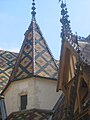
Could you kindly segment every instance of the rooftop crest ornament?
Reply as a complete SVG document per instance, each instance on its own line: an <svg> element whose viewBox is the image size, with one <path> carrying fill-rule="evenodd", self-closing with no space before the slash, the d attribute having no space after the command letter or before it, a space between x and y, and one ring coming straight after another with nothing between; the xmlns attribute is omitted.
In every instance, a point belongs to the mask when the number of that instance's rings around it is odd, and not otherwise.
<svg viewBox="0 0 90 120"><path fill-rule="evenodd" d="M31 0L33 1L32 6L32 10L31 15L32 13L32 19L35 20L35 16L36 14L35 10L36 10L35 4L35 0Z"/></svg>
<svg viewBox="0 0 90 120"><path fill-rule="evenodd" d="M60 21L62 25L61 33L61 37L63 40L68 39L70 38L71 34L70 20L68 20L69 17L66 5L66 0L64 4L63 0L58 0L60 1L59 2L61 1L61 11L62 19L61 17Z"/></svg>

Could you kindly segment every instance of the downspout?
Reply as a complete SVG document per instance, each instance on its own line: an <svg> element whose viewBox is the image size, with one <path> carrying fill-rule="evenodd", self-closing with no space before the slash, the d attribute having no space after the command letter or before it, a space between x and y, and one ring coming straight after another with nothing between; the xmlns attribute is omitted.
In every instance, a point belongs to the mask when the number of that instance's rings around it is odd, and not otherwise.
<svg viewBox="0 0 90 120"><path fill-rule="evenodd" d="M52 120L52 116L53 116L52 114L48 120Z"/></svg>
<svg viewBox="0 0 90 120"><path fill-rule="evenodd" d="M4 100L4 96L0 95L0 108L2 119L2 120L6 120L7 116L6 108Z"/></svg>

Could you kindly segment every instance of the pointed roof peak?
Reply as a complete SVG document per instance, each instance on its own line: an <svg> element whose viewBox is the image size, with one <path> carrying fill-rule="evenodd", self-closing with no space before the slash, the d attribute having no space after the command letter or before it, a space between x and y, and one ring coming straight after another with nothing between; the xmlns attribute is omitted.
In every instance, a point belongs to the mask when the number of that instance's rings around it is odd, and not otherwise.
<svg viewBox="0 0 90 120"><path fill-rule="evenodd" d="M54 80L58 79L57 78L58 68L54 58L52 55L52 54L43 36L38 24L33 20L30 25L28 30L27 30L25 34L25 38L23 42L22 46L17 58L15 65L15 67L14 67L9 81L11 82L17 80L33 77L37 77L46 78Z"/></svg>
<svg viewBox="0 0 90 120"><path fill-rule="evenodd" d="M32 9L31 7L32 11L31 13L32 15L32 21L35 21L35 17L36 13L35 11L36 9L35 4L35 0L32 0Z"/></svg>

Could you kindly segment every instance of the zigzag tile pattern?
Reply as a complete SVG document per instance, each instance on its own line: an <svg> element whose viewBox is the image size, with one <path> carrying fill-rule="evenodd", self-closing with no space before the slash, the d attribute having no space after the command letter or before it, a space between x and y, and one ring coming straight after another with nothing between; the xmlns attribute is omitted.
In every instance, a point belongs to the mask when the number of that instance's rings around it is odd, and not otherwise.
<svg viewBox="0 0 90 120"><path fill-rule="evenodd" d="M51 113L42 111L34 110L26 110L28 111L23 111L12 113L8 116L7 120L48 120L50 116L50 114Z"/></svg>
<svg viewBox="0 0 90 120"><path fill-rule="evenodd" d="M35 33L35 73L36 75L50 78L57 78L57 69L56 64L53 58L47 45L44 39L39 33L39 31L38 31L36 32Z"/></svg>
<svg viewBox="0 0 90 120"><path fill-rule="evenodd" d="M17 62L13 71L13 73L11 79L13 80L17 80L31 77L32 76L37 76L53 79L57 79L57 66L55 61L50 51L44 38L43 37L38 25L37 24L37 23L32 21L30 25L28 30L27 30L25 34L25 38L21 48L21 50L17 59Z"/></svg>
<svg viewBox="0 0 90 120"><path fill-rule="evenodd" d="M16 61L19 63L16 69L17 69L15 78L18 80L20 79L27 78L31 76L32 76L33 72L33 49L32 45L33 47L32 36L32 32L30 32L28 36L30 37L30 41L29 39L25 39L24 44L23 46L25 47L21 49L23 49L21 52L21 53L19 53L19 60ZM21 54L21 57L20 55Z"/></svg>
<svg viewBox="0 0 90 120"><path fill-rule="evenodd" d="M0 94L8 82L9 78L11 74L11 72L15 63L16 59L18 54L13 52L6 51L0 50Z"/></svg>

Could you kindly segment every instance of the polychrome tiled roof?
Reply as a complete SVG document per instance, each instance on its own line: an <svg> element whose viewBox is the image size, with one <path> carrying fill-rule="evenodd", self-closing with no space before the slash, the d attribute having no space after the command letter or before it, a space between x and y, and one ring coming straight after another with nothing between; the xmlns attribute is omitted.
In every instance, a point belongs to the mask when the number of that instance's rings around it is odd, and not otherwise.
<svg viewBox="0 0 90 120"><path fill-rule="evenodd" d="M79 42L80 50L81 50L84 57L88 60L88 64L90 65L90 43L86 42Z"/></svg>
<svg viewBox="0 0 90 120"><path fill-rule="evenodd" d="M0 51L0 94L8 82L9 78L11 74L11 72L15 63L17 55L17 53L7 51L1 50Z"/></svg>
<svg viewBox="0 0 90 120"><path fill-rule="evenodd" d="M37 21L31 21L31 23L28 29L25 34L25 38L23 43L18 57L10 79L12 80L10 81L17 80L31 77L32 76L36 76L48 78L53 79L57 79L57 71L58 69L55 61L51 53L43 36L37 23L35 22Z"/></svg>
<svg viewBox="0 0 90 120"><path fill-rule="evenodd" d="M16 112L12 113L8 116L7 120L48 120L50 118L51 114L51 112L49 111L40 110L32 109L34 110L29 110Z"/></svg>

